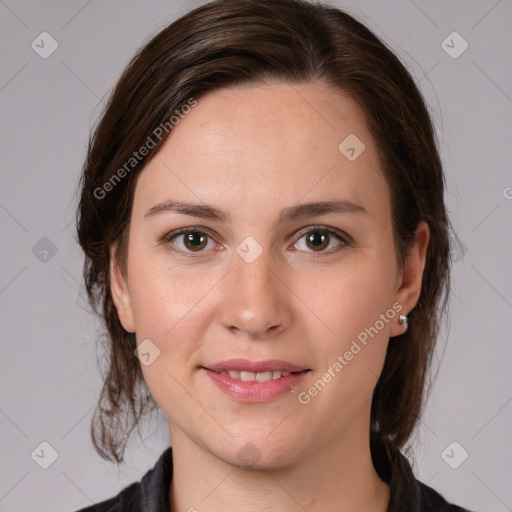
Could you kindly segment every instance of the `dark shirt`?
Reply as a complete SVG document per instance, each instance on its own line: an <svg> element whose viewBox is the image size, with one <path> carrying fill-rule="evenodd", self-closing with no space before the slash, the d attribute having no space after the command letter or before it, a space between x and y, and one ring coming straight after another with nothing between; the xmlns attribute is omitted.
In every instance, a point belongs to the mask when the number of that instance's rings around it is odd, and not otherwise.
<svg viewBox="0 0 512 512"><path fill-rule="evenodd" d="M171 446L162 454L153 468L146 473L139 482L134 482L123 490L116 496L100 503L81 509L76 512L171 512L169 500L169 493L173 470ZM390 486L390 500L387 512L470 512L465 509L449 503L439 494L435 490L416 480L405 456L400 456L400 469L391 475Z"/></svg>

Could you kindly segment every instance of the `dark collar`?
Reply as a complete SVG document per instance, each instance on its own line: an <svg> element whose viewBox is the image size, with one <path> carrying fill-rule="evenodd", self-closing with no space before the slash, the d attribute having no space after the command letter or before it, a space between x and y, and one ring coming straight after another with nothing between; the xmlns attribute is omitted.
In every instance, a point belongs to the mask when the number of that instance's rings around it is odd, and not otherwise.
<svg viewBox="0 0 512 512"><path fill-rule="evenodd" d="M170 512L169 492L173 471L172 448L168 447L161 455L153 468L144 475L140 483L140 510L147 512Z"/></svg>
<svg viewBox="0 0 512 512"><path fill-rule="evenodd" d="M390 500L387 512L465 512L462 508L447 503L442 496L429 487L417 481L414 476L410 464L402 454L397 454L393 468L389 465L390 477L388 483L390 487ZM137 503L138 507L130 510L140 510L146 512L170 512L169 491L173 473L172 450L170 446L161 455L153 468L145 474L139 484L130 486L131 493L125 496L125 505Z"/></svg>

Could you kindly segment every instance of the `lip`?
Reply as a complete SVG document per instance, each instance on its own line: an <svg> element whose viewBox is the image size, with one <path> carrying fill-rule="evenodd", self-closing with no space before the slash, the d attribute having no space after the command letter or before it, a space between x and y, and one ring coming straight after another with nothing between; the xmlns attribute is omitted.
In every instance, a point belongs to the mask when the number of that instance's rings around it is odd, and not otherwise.
<svg viewBox="0 0 512 512"><path fill-rule="evenodd" d="M285 393L290 392L295 388L310 370L285 361L271 360L256 362L243 359L231 359L208 365L201 368L220 390L235 400L246 403L258 403L270 401ZM253 381L245 382L232 378L228 375L218 373L224 371L246 371L255 373L269 371L279 371L294 372L289 375L265 382Z"/></svg>

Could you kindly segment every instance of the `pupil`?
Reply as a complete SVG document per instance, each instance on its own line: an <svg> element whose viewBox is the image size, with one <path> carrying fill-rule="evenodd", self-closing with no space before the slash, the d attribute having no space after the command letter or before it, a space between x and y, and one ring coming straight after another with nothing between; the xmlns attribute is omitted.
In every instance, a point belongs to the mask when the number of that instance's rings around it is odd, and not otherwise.
<svg viewBox="0 0 512 512"><path fill-rule="evenodd" d="M308 236L308 243L312 243L312 248L323 248L327 246L328 246L328 241L329 235L324 232L318 231Z"/></svg>
<svg viewBox="0 0 512 512"><path fill-rule="evenodd" d="M201 233L195 232L187 234L186 238L186 242L192 246L188 247L194 250L201 249L204 244L205 238Z"/></svg>

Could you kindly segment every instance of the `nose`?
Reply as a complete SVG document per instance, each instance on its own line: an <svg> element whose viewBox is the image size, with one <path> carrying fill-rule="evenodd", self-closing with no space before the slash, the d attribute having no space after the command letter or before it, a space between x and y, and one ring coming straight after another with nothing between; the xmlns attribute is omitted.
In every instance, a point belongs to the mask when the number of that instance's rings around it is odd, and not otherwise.
<svg viewBox="0 0 512 512"><path fill-rule="evenodd" d="M282 267L280 273L276 262L272 262L270 256L265 250L252 264L247 262L237 254L234 254L234 267L222 282L222 302L219 314L222 325L237 335L244 335L251 338L266 339L273 337L288 328L292 320L292 293L286 285L284 278L278 274L283 274Z"/></svg>

